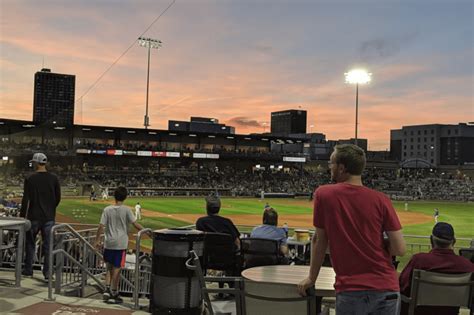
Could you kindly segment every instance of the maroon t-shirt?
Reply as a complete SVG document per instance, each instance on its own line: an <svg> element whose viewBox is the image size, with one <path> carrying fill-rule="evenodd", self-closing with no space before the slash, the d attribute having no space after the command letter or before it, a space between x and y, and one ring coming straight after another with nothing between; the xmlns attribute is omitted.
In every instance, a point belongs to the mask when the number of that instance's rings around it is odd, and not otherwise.
<svg viewBox="0 0 474 315"><path fill-rule="evenodd" d="M344 183L320 186L315 192L314 205L314 226L325 230L328 237L332 264L336 274L336 281L335 286L336 292L369 290L376 291L399 291L398 277L396 271L391 263L391 257L383 242L383 231L397 231L401 229L401 225L389 198L384 194L363 186L358 186Z"/></svg>

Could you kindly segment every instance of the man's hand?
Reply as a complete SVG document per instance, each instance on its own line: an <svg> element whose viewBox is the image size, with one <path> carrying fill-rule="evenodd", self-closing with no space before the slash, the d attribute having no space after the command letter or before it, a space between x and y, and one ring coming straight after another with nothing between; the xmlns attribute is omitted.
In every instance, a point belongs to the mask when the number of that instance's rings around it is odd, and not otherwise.
<svg viewBox="0 0 474 315"><path fill-rule="evenodd" d="M100 251L102 246L102 244L101 244L99 239L96 239L94 243L94 247L98 250Z"/></svg>
<svg viewBox="0 0 474 315"><path fill-rule="evenodd" d="M306 291L309 288L314 287L315 283L316 282L312 280L308 277L307 277L298 284L298 291L301 296L307 296Z"/></svg>

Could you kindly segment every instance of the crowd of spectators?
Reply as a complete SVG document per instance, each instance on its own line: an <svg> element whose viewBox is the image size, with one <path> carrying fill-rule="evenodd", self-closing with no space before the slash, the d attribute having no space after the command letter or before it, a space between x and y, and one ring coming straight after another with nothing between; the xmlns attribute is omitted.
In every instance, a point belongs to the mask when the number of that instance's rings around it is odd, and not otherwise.
<svg viewBox="0 0 474 315"><path fill-rule="evenodd" d="M260 196L261 192L270 193L280 193L310 196L319 185L330 183L330 174L327 168L322 168L316 171L297 168L271 169L258 170L254 169L236 169L232 167L189 169L183 167L178 169L168 169L163 167L159 169L155 166L149 168L139 167L124 167L119 169L111 167L99 166L92 167L70 167L66 168L56 167L50 170L58 175L62 185L73 189L84 183L94 183L99 194L101 189L106 187L113 188L121 185L131 188L131 194L148 196L155 195L162 195L187 194L182 192L188 190L187 195L193 195L199 190L216 190L224 194L234 196ZM385 192L394 200L445 200L474 201L474 183L470 178L458 172L452 173L445 173L427 169L395 169L367 168L363 175L363 180L366 186ZM7 174L0 172L1 187L16 187L21 190L27 172L11 172ZM181 193L173 192L173 188Z"/></svg>

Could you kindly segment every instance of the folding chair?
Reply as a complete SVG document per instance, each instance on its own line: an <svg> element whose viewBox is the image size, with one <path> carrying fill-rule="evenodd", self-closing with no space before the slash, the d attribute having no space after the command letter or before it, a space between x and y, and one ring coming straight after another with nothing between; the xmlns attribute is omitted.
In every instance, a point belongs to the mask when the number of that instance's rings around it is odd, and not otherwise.
<svg viewBox="0 0 474 315"><path fill-rule="evenodd" d="M195 272L198 278L199 283L201 290L201 295L204 302L204 314L209 315L225 315L222 313L214 313L213 309L212 304L209 297L209 293L227 293L231 294L235 296L236 307L236 311L237 315L242 315L243 310L242 301L242 282L240 277L204 277L202 270L199 257L194 250L189 252L190 258L186 262L186 268ZM218 288L214 289L206 287L206 282L218 282L216 283L232 281L234 282L233 288L223 289L225 288Z"/></svg>
<svg viewBox="0 0 474 315"><path fill-rule="evenodd" d="M244 302L246 315L272 315L277 314L286 315L316 315L317 303L314 287L307 291L308 295L305 297L300 296L295 285L281 285L269 283L256 282L248 280L245 280L244 284L245 290L245 297Z"/></svg>
<svg viewBox="0 0 474 315"><path fill-rule="evenodd" d="M471 308L472 290L474 288L473 273L452 274L438 273L421 270L414 270L411 286L411 297L401 295L402 301L409 304L408 315L414 315L417 306L444 306L456 308L463 307Z"/></svg>
<svg viewBox="0 0 474 315"><path fill-rule="evenodd" d="M243 261L243 269L247 269L253 267L271 265L275 265L282 264L284 256L281 254L279 241L274 240L265 239L259 238L242 238L241 241L241 253Z"/></svg>
<svg viewBox="0 0 474 315"><path fill-rule="evenodd" d="M203 265L206 270L210 269L215 270L224 271L227 276L240 276L240 256L237 250L233 237L229 234L217 233L206 233L204 243L204 258Z"/></svg>

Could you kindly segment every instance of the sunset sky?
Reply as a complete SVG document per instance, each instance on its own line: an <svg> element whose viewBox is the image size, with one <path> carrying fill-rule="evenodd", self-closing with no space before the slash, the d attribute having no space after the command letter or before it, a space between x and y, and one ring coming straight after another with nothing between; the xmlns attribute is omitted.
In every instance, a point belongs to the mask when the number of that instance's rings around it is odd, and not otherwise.
<svg viewBox="0 0 474 315"><path fill-rule="evenodd" d="M301 108L308 111L308 130L325 133L329 140L354 137L355 87L344 83L344 73L355 67L364 67L372 72L373 82L360 88L359 137L368 138L370 150L383 150L389 147L390 130L406 125L434 123L455 124L474 120L474 0L370 0L323 1L275 0L258 1L242 0L177 0L169 9L144 35L163 40L163 49L152 51L150 75L150 122L153 128L166 129L168 120L189 120L190 116L214 117L227 124L235 126L237 133L263 132L263 122L270 122L270 111ZM87 0L0 0L0 118L32 119L34 73L44 66L54 72L76 74L76 101L80 98L98 78L146 29L173 0ZM135 44L81 101L76 104L76 123L99 125L141 127L143 122L146 87L146 49Z"/></svg>

